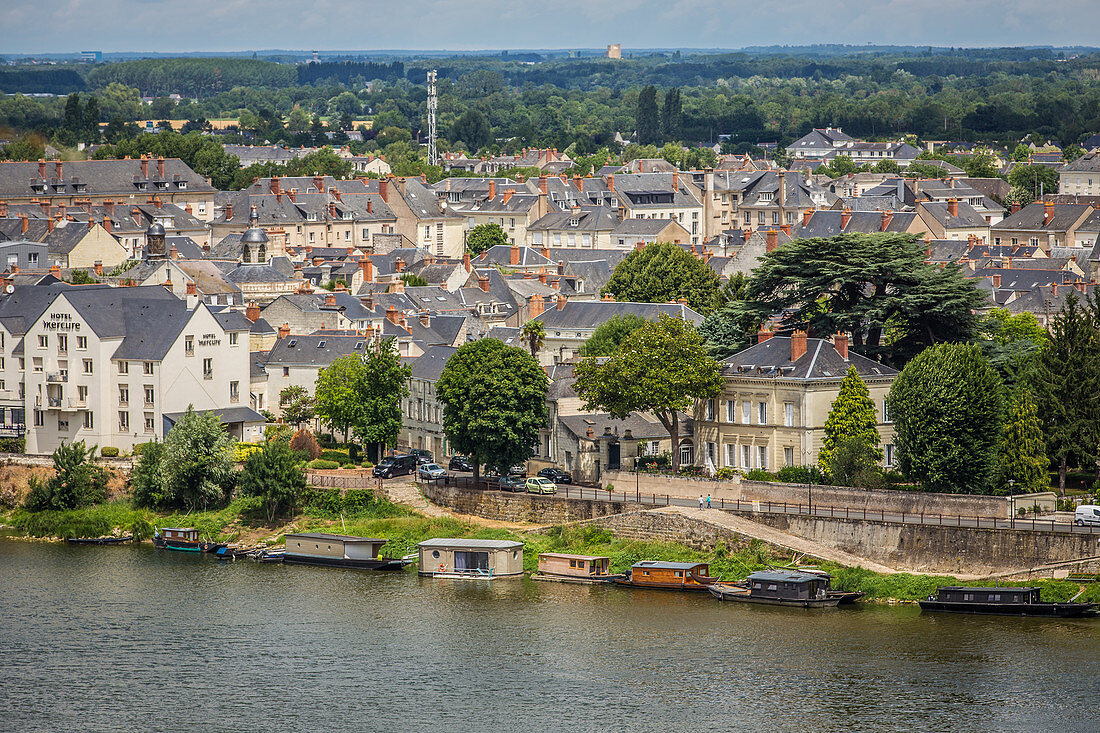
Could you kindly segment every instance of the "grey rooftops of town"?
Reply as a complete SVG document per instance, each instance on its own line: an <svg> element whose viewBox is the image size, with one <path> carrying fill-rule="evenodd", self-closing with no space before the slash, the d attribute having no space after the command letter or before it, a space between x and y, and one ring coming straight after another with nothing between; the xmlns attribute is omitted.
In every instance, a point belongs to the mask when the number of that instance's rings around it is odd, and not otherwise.
<svg viewBox="0 0 1100 733"><path fill-rule="evenodd" d="M557 419L576 437L583 438L587 437L588 430L592 430L592 439L608 435L613 435L621 439L629 429L635 439L668 439L669 433L660 422L645 418L633 412L624 420L617 419L606 413L594 413L562 416ZM693 435L694 430L694 421L687 413L679 412L679 427L681 436Z"/></svg>
<svg viewBox="0 0 1100 733"><path fill-rule="evenodd" d="M725 359L723 371L728 375L740 375L752 378L809 379L842 379L850 366L855 366L862 378L892 377L898 374L896 370L850 351L848 360L843 359L832 343L823 339L807 338L807 350L797 360L792 361L791 337L775 336L751 346Z"/></svg>
<svg viewBox="0 0 1100 733"><path fill-rule="evenodd" d="M697 326L702 323L703 317L688 306L676 303L664 304L606 301L588 301L570 300L560 310L555 306L548 306L546 310L535 319L541 321L546 329L590 330L596 327L617 315L632 314L651 320L656 319L659 313L687 320Z"/></svg>
<svg viewBox="0 0 1100 733"><path fill-rule="evenodd" d="M368 345L368 339L364 336L356 335L313 334L307 335L292 334L286 337L278 339L266 357L265 363L270 364L302 366L327 366L338 358L352 354L364 354Z"/></svg>
<svg viewBox="0 0 1100 733"><path fill-rule="evenodd" d="M1049 223L1045 223L1047 204L1040 201L1029 204L1014 214L1010 215L997 224L992 225L992 231L1032 230L1057 231L1065 231L1075 224L1085 213L1094 211L1087 204L1059 203L1052 204L1052 218Z"/></svg>
<svg viewBox="0 0 1100 733"><path fill-rule="evenodd" d="M614 228L614 234L618 234L650 236L655 236L662 232L665 228L674 223L679 224L679 222L672 219L660 218L626 218Z"/></svg>
<svg viewBox="0 0 1100 733"><path fill-rule="evenodd" d="M49 195L154 195L161 191L170 192L181 190L204 192L213 192L214 188L180 159L170 158L164 160L164 177L159 176L159 161L155 159L142 160L136 159L50 162L45 165L45 179L41 175L38 161L0 163L0 197L6 196L19 197L42 194ZM40 191L33 187L44 181L49 187L49 192ZM63 166L61 179L56 176L58 165ZM159 181L164 187L157 186Z"/></svg>
<svg viewBox="0 0 1100 733"><path fill-rule="evenodd" d="M1100 151L1087 153L1083 156L1065 165L1061 170L1068 172L1100 172Z"/></svg>
<svg viewBox="0 0 1100 733"><path fill-rule="evenodd" d="M410 362L412 373L412 378L434 382L438 380L448 359L457 351L457 347L438 345L427 347L424 353Z"/></svg>

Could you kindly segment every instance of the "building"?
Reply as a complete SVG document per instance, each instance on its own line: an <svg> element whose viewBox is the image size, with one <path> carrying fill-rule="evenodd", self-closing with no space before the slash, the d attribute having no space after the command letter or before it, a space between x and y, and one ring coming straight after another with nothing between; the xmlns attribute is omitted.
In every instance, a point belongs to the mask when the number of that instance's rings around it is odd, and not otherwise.
<svg viewBox="0 0 1100 733"><path fill-rule="evenodd" d="M849 156L858 166L867 163L873 164L882 160L892 160L904 169L921 153L918 149L904 142L867 142L857 140L842 132L841 127L814 128L786 148L788 154L794 159L814 159L828 163L834 158L840 155Z"/></svg>
<svg viewBox="0 0 1100 733"><path fill-rule="evenodd" d="M725 386L720 397L698 401L695 410L695 463L712 470L725 467L746 471L757 468L772 471L784 466L816 465L823 442L825 422L849 367L854 366L866 384L878 416L878 428L884 452L884 466L895 465L894 434L885 400L898 371L849 351L847 335L838 335L833 342L808 338L802 331L783 338L762 330L758 343L722 361Z"/></svg>
<svg viewBox="0 0 1100 733"><path fill-rule="evenodd" d="M1072 194L1094 196L1100 196L1100 149L1086 154L1078 159L1068 163L1059 170L1059 193L1064 194Z"/></svg>
<svg viewBox="0 0 1100 733"><path fill-rule="evenodd" d="M671 173L648 173L607 176L607 187L617 199L620 219L646 218L651 219L674 219L689 232L690 244L701 244L704 233L702 194L694 185L689 174Z"/></svg>
<svg viewBox="0 0 1100 733"><path fill-rule="evenodd" d="M685 245L700 238L693 235L676 219L655 219L627 218L618 224L610 234L611 248L630 250L658 242L666 242Z"/></svg>
<svg viewBox="0 0 1100 733"><path fill-rule="evenodd" d="M487 578L521 578L523 574L523 544L517 541L455 538L435 538L418 543L419 557L418 574L424 576L469 576Z"/></svg>
<svg viewBox="0 0 1100 733"><path fill-rule="evenodd" d="M403 427L398 439L398 445L403 448L428 449L437 462L443 461L445 456L451 455L449 444L443 430L443 413L444 405L437 395L436 386L448 359L457 351L457 347L437 345L428 347L422 355L408 362L412 372L409 381L409 394L405 401L403 413Z"/></svg>
<svg viewBox="0 0 1100 733"><path fill-rule="evenodd" d="M619 44L609 44L605 52L605 58L618 60L622 58L621 45Z"/></svg>
<svg viewBox="0 0 1100 733"><path fill-rule="evenodd" d="M1023 245L1036 246L1048 252L1055 247L1093 248L1100 230L1100 210L1088 204L1060 203L1041 201L1013 211L1007 218L991 227L992 244L997 245Z"/></svg>

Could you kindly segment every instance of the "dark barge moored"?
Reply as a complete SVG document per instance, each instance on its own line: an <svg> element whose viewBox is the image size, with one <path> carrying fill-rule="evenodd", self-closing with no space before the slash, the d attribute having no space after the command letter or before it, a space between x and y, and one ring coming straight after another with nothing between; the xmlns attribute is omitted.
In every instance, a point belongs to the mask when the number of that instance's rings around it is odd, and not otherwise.
<svg viewBox="0 0 1100 733"><path fill-rule="evenodd" d="M1041 589L1037 587L975 587L947 586L938 588L936 595L918 602L923 611L999 615L1028 616L1067 618L1095 616L1099 609L1096 603L1054 602L1042 602Z"/></svg>
<svg viewBox="0 0 1100 733"><path fill-rule="evenodd" d="M775 570L756 572L749 575L744 584L714 584L709 589L710 593L720 600L768 605L789 606L807 608L833 607L840 604L842 593L828 593L828 579L817 573L809 573Z"/></svg>
<svg viewBox="0 0 1100 733"><path fill-rule="evenodd" d="M380 548L387 543L386 539L360 537L319 533L286 534L286 546L281 560L286 564L298 564L374 570L400 570L410 562L406 559L379 557Z"/></svg>

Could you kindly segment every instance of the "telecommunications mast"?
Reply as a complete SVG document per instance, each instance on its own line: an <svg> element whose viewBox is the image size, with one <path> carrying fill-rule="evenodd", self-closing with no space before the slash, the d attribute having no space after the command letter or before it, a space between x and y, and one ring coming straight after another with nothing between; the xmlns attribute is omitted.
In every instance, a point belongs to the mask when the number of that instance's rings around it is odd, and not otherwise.
<svg viewBox="0 0 1100 733"><path fill-rule="evenodd" d="M428 164L434 166L439 164L438 160L437 145L437 130L436 113L437 107L436 76L437 72L433 69L427 73L427 84L428 90L427 105L428 127Z"/></svg>

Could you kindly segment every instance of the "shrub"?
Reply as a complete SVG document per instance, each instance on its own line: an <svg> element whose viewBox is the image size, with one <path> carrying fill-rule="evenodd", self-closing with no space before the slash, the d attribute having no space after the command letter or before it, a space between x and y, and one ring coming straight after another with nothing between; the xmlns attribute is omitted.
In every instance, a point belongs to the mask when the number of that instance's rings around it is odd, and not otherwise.
<svg viewBox="0 0 1100 733"><path fill-rule="evenodd" d="M808 483L810 476L810 470L808 466L785 466L779 469L776 474L777 479L782 482L793 483Z"/></svg>
<svg viewBox="0 0 1100 733"><path fill-rule="evenodd" d="M322 450L316 439L310 431L303 428L295 433L290 442L290 448L310 460L318 459L322 454Z"/></svg>
<svg viewBox="0 0 1100 733"><path fill-rule="evenodd" d="M749 471L745 474L745 480L769 482L775 480L775 476L766 470L757 468Z"/></svg>
<svg viewBox="0 0 1100 733"><path fill-rule="evenodd" d="M319 457L324 460L336 463L341 466L350 462L351 461L347 452L333 449L327 449L322 451Z"/></svg>
<svg viewBox="0 0 1100 733"><path fill-rule="evenodd" d="M240 477L240 490L244 496L257 496L262 498L269 522L273 522L278 512L294 506L302 492L307 488L303 473L297 467L298 455L290 448L288 443L281 441L269 441L247 458Z"/></svg>
<svg viewBox="0 0 1100 733"><path fill-rule="evenodd" d="M335 461L328 460L321 458L319 458L314 460L310 461L309 466L311 469L318 470L330 470L340 468L340 464Z"/></svg>
<svg viewBox="0 0 1100 733"><path fill-rule="evenodd" d="M701 466L684 466L679 469L679 475L688 476L699 476L703 475L705 469Z"/></svg>
<svg viewBox="0 0 1100 733"><path fill-rule="evenodd" d="M605 489L606 491L611 492L615 489L614 488L613 484L609 482L606 486Z"/></svg>
<svg viewBox="0 0 1100 733"><path fill-rule="evenodd" d="M149 446L154 444L154 442L147 442L145 443L139 443L134 445L131 452L134 457L138 457L142 455L147 450Z"/></svg>
<svg viewBox="0 0 1100 733"><path fill-rule="evenodd" d="M367 469L373 468L375 464L368 460L364 460L361 465L362 468Z"/></svg>
<svg viewBox="0 0 1100 733"><path fill-rule="evenodd" d="M317 435L317 441L322 448L331 448L337 445L337 443L334 437L331 433L322 433Z"/></svg>
<svg viewBox="0 0 1100 733"><path fill-rule="evenodd" d="M26 499L26 508L32 511L76 509L101 502L106 499L106 488L109 476L106 470L91 463L96 449L86 447L83 441L60 445L52 455L56 475L43 482L32 476L28 483L30 491Z"/></svg>
<svg viewBox="0 0 1100 733"><path fill-rule="evenodd" d="M120 452L117 447L111 447L102 447L100 450L100 455L103 457L118 457Z"/></svg>
<svg viewBox="0 0 1100 733"><path fill-rule="evenodd" d="M247 443L236 443L233 448L232 459L234 463L242 463L246 461L250 455L263 449L259 444Z"/></svg>
<svg viewBox="0 0 1100 733"><path fill-rule="evenodd" d="M0 438L0 453L25 453L25 437L19 437L17 438Z"/></svg>
<svg viewBox="0 0 1100 733"><path fill-rule="evenodd" d="M716 470L715 479L724 480L730 480L734 478L735 472L733 468L727 467L723 467Z"/></svg>

